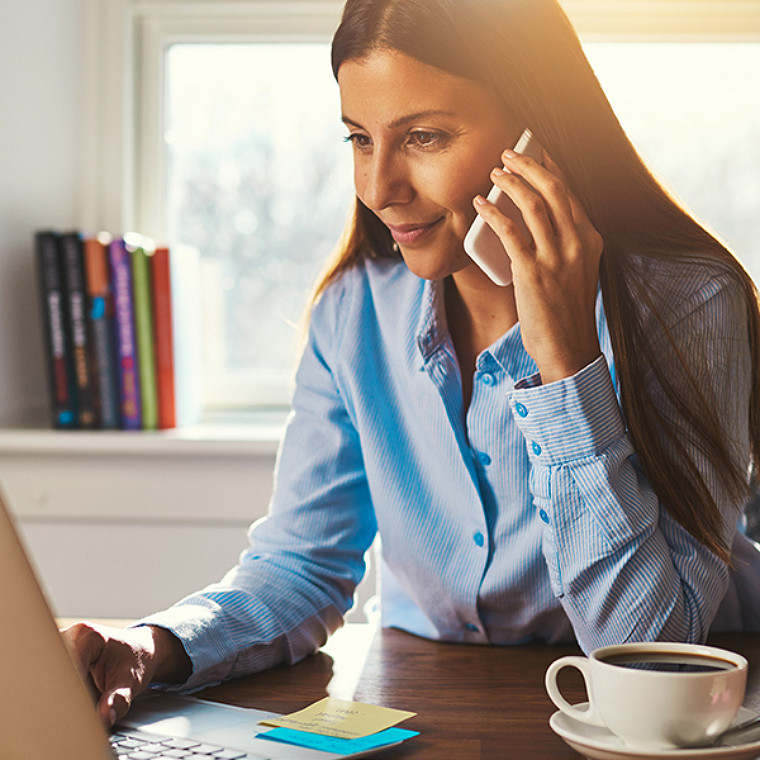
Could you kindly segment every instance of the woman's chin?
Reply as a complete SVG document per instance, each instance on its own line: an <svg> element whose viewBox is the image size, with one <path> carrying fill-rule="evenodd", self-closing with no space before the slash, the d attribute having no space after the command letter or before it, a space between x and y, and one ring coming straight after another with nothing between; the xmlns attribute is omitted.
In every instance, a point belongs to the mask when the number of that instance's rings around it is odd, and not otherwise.
<svg viewBox="0 0 760 760"><path fill-rule="evenodd" d="M420 278L428 280L440 280L449 276L462 269L472 262L465 254L463 260L445 261L438 257L410 252L405 253L402 248L401 254L409 270Z"/></svg>

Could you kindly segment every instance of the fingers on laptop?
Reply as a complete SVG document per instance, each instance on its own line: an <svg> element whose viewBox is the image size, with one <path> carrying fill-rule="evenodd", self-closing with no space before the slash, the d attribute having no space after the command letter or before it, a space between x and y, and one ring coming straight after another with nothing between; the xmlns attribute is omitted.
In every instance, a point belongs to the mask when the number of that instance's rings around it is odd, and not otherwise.
<svg viewBox="0 0 760 760"><path fill-rule="evenodd" d="M138 629L120 629L83 622L72 625L61 633L67 643L83 678L90 688L101 718L106 725L110 726L126 715L134 696L145 688L146 666L145 632Z"/></svg>
<svg viewBox="0 0 760 760"><path fill-rule="evenodd" d="M126 687L113 689L114 690L103 695L99 709L100 714L112 725L125 716L131 705L133 693L132 688Z"/></svg>

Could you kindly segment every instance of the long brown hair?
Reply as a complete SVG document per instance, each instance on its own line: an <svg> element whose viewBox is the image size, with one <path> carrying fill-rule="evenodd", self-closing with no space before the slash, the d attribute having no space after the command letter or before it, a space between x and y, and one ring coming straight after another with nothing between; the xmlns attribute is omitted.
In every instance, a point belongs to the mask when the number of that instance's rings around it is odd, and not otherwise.
<svg viewBox="0 0 760 760"><path fill-rule="evenodd" d="M696 538L725 560L731 559L723 535L721 513L696 461L705 457L715 468L722 488L739 505L745 497L748 477L746 456L737 453L720 418L717 401L699 379L703 374L694 361L690 364L676 337L666 328L668 307L647 281L647 261L669 260L677 264L707 266L736 282L745 298L752 364L749 430L753 463L760 457L760 378L758 371L760 324L756 287L737 260L670 197L642 162L616 118L584 54L575 31L556 0L346 0L343 18L333 38L332 64L335 77L343 61L362 58L374 49L395 49L422 62L484 85L523 123L531 129L559 167L605 242L600 278L625 420L641 466L664 507ZM365 256L396 256L388 229L359 200L342 239L316 291L316 298L339 274ZM660 325L675 365L662 368L648 331L653 319ZM647 391L652 377L668 403L664 404Z"/></svg>

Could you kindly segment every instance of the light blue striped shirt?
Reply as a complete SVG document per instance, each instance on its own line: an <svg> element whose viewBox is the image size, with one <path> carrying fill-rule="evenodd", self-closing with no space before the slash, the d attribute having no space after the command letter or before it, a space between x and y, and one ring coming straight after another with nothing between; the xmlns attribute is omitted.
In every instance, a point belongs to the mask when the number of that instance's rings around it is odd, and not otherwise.
<svg viewBox="0 0 760 760"><path fill-rule="evenodd" d="M318 648L352 605L354 588L365 572L365 555L379 531L382 543L381 622L433 639L482 644L513 644L534 640L551 642L576 638L585 650L617 641L659 639L702 641L710 628L760 628L760 550L735 529L739 509L719 497L728 543L735 547L733 572L665 512L637 465L616 395L613 356L600 297L596 312L603 355L572 378L541 386L536 365L523 348L519 323L478 356L470 406L464 409L459 367L446 324L442 282L421 281L398 260L368 260L345 273L323 295L312 314L308 341L299 368L293 408L278 456L270 515L250 529L250 547L222 581L143 621L169 628L182 640L194 666L188 688L299 659ZM707 379L721 392L721 407L746 457L749 362L743 306L737 291L716 277L695 279L674 278L672 330L703 337L693 350L708 353ZM708 485L717 484L710 464L702 463Z"/></svg>

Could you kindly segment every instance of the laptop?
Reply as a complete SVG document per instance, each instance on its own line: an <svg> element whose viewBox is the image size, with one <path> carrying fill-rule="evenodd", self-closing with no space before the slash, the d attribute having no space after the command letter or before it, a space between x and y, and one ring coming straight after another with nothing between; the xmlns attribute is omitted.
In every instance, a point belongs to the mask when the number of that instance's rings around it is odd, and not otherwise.
<svg viewBox="0 0 760 760"><path fill-rule="evenodd" d="M362 757L386 749L392 745L349 755L313 750L259 738L256 734L270 729L257 725L260 720L275 717L274 713L229 706L190 697L152 692L136 701L128 715L110 737L101 724L88 691L71 659L16 532L5 502L0 493L0 574L3 597L0 642L2 657L0 691L0 759L5 760L27 760L41 758L60 760L112 760L117 757L138 760L185 757L191 760L333 760L349 757Z"/></svg>

